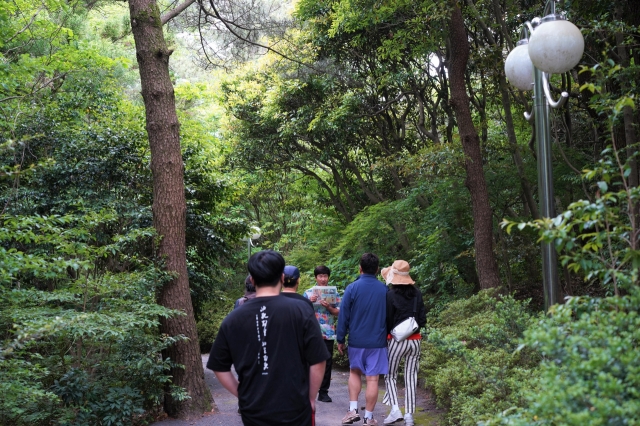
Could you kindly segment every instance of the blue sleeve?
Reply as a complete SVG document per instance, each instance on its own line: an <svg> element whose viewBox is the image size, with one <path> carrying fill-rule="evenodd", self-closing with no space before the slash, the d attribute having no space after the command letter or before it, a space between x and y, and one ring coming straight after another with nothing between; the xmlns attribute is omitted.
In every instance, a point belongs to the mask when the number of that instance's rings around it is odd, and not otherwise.
<svg viewBox="0 0 640 426"><path fill-rule="evenodd" d="M345 343L345 339L349 329L350 316L351 304L351 284L346 289L342 298L340 305L340 309L339 313L338 320L337 334L336 339L338 343Z"/></svg>

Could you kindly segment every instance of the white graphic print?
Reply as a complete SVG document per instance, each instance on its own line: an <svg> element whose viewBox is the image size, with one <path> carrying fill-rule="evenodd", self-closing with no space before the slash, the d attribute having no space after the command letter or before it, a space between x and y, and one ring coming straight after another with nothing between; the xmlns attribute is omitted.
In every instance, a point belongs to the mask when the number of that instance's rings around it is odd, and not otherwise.
<svg viewBox="0 0 640 426"><path fill-rule="evenodd" d="M261 344L262 349L262 353L258 355L258 362L263 364L263 375L268 374L268 367L269 369L268 360L267 345L266 338L268 325L268 321L269 317L266 313L266 307L262 306L260 309L259 314L256 314L256 324L258 336L258 340Z"/></svg>

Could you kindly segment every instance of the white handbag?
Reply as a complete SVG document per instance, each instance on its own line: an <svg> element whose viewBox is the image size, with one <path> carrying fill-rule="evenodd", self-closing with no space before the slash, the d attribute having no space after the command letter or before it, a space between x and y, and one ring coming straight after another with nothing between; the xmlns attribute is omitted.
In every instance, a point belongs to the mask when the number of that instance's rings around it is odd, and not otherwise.
<svg viewBox="0 0 640 426"><path fill-rule="evenodd" d="M419 327L415 319L416 310L417 306L417 296L414 302L413 316L408 318L404 320L393 328L390 333L396 342L401 342L418 331Z"/></svg>

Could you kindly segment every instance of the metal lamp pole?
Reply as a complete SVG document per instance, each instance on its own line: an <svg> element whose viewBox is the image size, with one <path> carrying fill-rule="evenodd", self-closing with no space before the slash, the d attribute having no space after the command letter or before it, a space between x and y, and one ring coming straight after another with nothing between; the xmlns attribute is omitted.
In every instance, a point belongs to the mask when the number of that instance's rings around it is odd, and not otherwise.
<svg viewBox="0 0 640 426"><path fill-rule="evenodd" d="M555 0L549 0L545 8L549 13L543 18L535 18L530 22L526 22L522 32L523 36L518 45L509 55L505 63L505 73L511 84L522 90L530 90L532 85L534 106L531 114L525 112L525 116L528 121L534 120L535 128L538 174L538 182L541 216L545 218L555 217L549 109L561 107L569 97L568 92L562 92L561 97L557 102L552 99L549 86L549 75L553 73L563 73L575 67L582 56L584 43L580 30L567 20L564 15L555 13ZM557 253L552 243L541 242L544 299L546 311L551 306L559 302L559 282L557 268ZM527 38L527 28L531 36Z"/></svg>
<svg viewBox="0 0 640 426"><path fill-rule="evenodd" d="M252 234L246 237L248 253L248 260L250 259L251 255L252 240L256 240L260 238L261 237L260 230L259 228L255 226L251 228ZM245 240L244 238L243 241Z"/></svg>
<svg viewBox="0 0 640 426"><path fill-rule="evenodd" d="M534 96L533 117L535 124L538 177L539 200L541 216L546 218L555 217L551 146L549 108L550 104L543 88L543 72L534 66ZM544 300L546 311L551 306L559 302L559 279L557 269L557 253L552 243L543 241L541 245Z"/></svg>

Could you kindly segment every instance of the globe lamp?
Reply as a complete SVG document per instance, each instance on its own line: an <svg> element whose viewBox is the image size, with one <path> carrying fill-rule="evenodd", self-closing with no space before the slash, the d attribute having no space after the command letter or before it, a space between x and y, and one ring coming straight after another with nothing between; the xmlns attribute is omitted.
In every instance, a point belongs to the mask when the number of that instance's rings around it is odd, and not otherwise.
<svg viewBox="0 0 640 426"><path fill-rule="evenodd" d="M505 61L505 74L510 83L517 88L524 91L533 89L533 65L529 56L528 47L525 40L522 40L517 47L512 50ZM520 44L523 41L525 43Z"/></svg>
<svg viewBox="0 0 640 426"><path fill-rule="evenodd" d="M549 15L542 19L540 24L534 31L529 40L528 51L531 62L540 70L549 74L560 74L570 70L578 64L584 51L584 39L579 29L573 24L560 15Z"/></svg>

